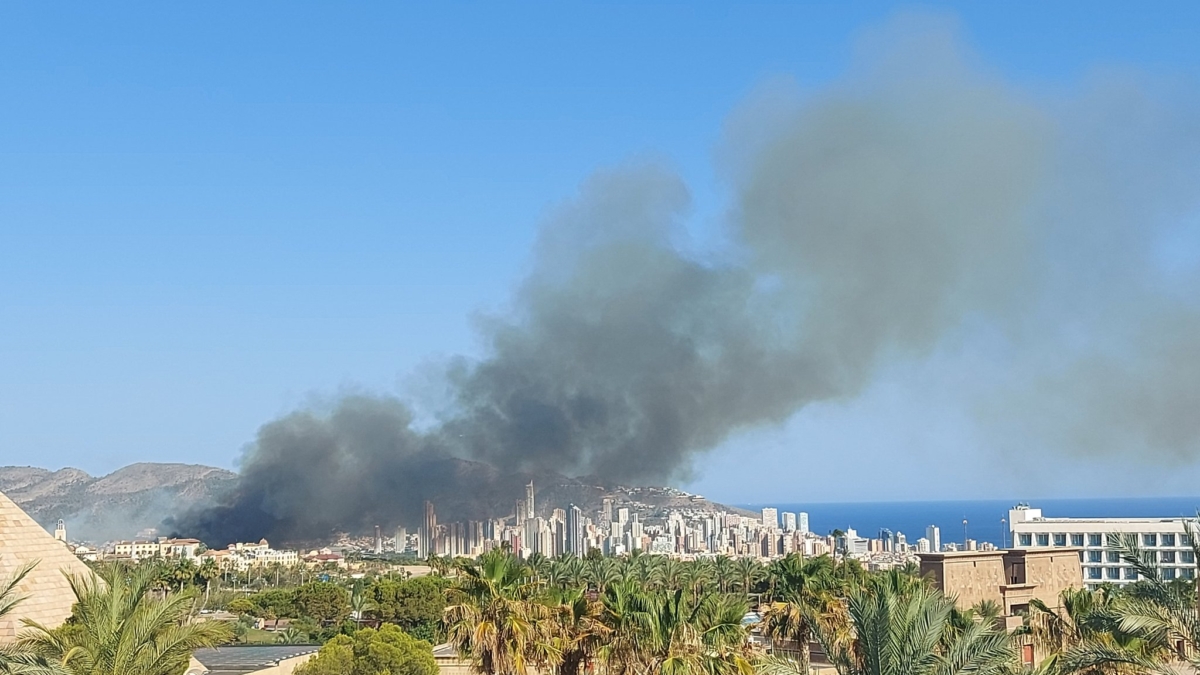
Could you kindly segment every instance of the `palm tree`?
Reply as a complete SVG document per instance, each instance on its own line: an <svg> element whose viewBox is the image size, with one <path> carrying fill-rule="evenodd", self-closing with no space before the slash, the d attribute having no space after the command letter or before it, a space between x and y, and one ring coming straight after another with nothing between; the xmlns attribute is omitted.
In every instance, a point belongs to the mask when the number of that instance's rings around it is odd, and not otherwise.
<svg viewBox="0 0 1200 675"><path fill-rule="evenodd" d="M797 645L799 667L806 673L810 660L809 644L814 632L814 617L827 615L831 606L838 602L834 594L833 560L826 556L804 558L794 554L778 560L771 568L774 601L768 608L764 616L763 629L765 634L773 640ZM782 651L776 648L775 653Z"/></svg>
<svg viewBox="0 0 1200 675"><path fill-rule="evenodd" d="M955 630L951 621L953 602L938 591L923 584L915 584L905 588L897 588L894 580L872 581L865 586L853 589L847 600L847 623L829 622L817 617L812 618L815 635L840 675L956 675L962 673L977 675L1002 675L1015 667L1016 656L1008 636L994 625L983 622L972 622L961 630Z"/></svg>
<svg viewBox="0 0 1200 675"><path fill-rule="evenodd" d="M546 605L530 601L536 585L531 581L530 570L508 551L497 549L483 555L477 563L463 566L461 582L452 604L445 609L444 619L449 642L454 645L462 656L470 660L474 671L486 675L527 675L532 667L544 667L558 663L560 657L554 637L551 611Z"/></svg>
<svg viewBox="0 0 1200 675"><path fill-rule="evenodd" d="M713 568L718 590L723 593L728 592L737 575L736 567L733 559L725 555L718 555L713 562Z"/></svg>
<svg viewBox="0 0 1200 675"><path fill-rule="evenodd" d="M222 622L189 622L193 602L181 593L157 599L150 592L155 581L155 570L147 568L125 570L113 567L102 571L100 576L68 577L77 602L72 616L64 627L52 629L33 623L28 624L32 630L21 637L19 644L47 659L59 663L73 675L173 675L183 671L193 651L198 648L216 646L232 638L232 631Z"/></svg>
<svg viewBox="0 0 1200 675"><path fill-rule="evenodd" d="M603 592L608 585L619 582L621 577L617 562L614 558L595 558L587 561L587 580L597 592Z"/></svg>
<svg viewBox="0 0 1200 675"><path fill-rule="evenodd" d="M685 566L682 576L685 587L691 591L693 602L698 602L700 597L708 590L715 579L715 575L712 564L705 560L697 560Z"/></svg>
<svg viewBox="0 0 1200 675"><path fill-rule="evenodd" d="M586 589L576 588L561 592L557 592L549 598L556 622L556 650L559 654L558 675L578 675L586 670L610 631L601 621L602 605L597 601L590 600Z"/></svg>
<svg viewBox="0 0 1200 675"><path fill-rule="evenodd" d="M1060 593L1058 608L1050 608L1042 600L1032 599L1023 623L1013 634L1029 637L1036 649L1048 656L1043 663L1060 672L1094 675L1142 673L1146 668L1169 654L1155 649L1148 643L1121 630L1113 589L1104 586L1099 590L1065 589Z"/></svg>
<svg viewBox="0 0 1200 675"><path fill-rule="evenodd" d="M351 614L357 625L361 626L362 621L365 613L376 609L376 605L360 588L356 586L351 595L350 605L351 609Z"/></svg>
<svg viewBox="0 0 1200 675"><path fill-rule="evenodd" d="M735 566L737 578L740 585L740 589L748 596L752 593L756 584L763 579L765 573L763 567L754 558L748 557L743 557L736 560Z"/></svg>
<svg viewBox="0 0 1200 675"><path fill-rule="evenodd" d="M751 672L745 628L741 622L748 605L743 599L717 594L707 594L697 603L692 603L681 588L670 592L649 592L627 582L607 588L603 601L603 620L612 632L607 642L601 649L608 670L619 675L649 674L676 675L729 675Z"/></svg>
<svg viewBox="0 0 1200 675"><path fill-rule="evenodd" d="M205 583L205 600L206 604L211 591L212 581L220 576L220 570L214 558L208 557L197 567L197 576Z"/></svg>

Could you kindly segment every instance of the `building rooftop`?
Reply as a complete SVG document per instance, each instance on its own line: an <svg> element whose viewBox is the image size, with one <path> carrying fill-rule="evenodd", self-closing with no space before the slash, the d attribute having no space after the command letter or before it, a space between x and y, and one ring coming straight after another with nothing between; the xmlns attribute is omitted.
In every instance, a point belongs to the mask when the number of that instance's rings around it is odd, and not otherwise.
<svg viewBox="0 0 1200 675"><path fill-rule="evenodd" d="M1111 518L1107 517L1082 517L1078 518L1066 517L1055 517L1051 518L1043 517L1030 518L1023 521L1019 520L1015 523L1028 522L1039 522L1073 524L1092 523L1102 524L1123 523L1170 523L1192 519L1183 516L1166 518L1122 517Z"/></svg>
<svg viewBox="0 0 1200 675"><path fill-rule="evenodd" d="M247 645L245 646L228 646L212 649L201 649L194 652L195 659L206 668L206 672L215 675L244 675L277 665L280 660L313 653L319 650L318 645Z"/></svg>

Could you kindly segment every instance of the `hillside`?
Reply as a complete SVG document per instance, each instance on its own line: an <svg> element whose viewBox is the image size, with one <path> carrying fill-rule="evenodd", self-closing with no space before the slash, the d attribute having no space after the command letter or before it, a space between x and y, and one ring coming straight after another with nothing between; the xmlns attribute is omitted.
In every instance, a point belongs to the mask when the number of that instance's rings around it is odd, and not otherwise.
<svg viewBox="0 0 1200 675"><path fill-rule="evenodd" d="M236 484L237 475L227 470L200 465L139 462L98 478L72 467L54 471L32 467L0 467L0 489L49 530L59 518L66 521L71 539L97 542L132 537L140 530L159 526L167 515L182 513L191 507L207 505ZM552 510L577 505L591 516L598 512L605 497L613 498L615 508L627 507L649 521L662 517L671 509L746 513L672 488L601 485L598 481L565 477L554 472L502 474L487 464L444 457L419 468L425 476L441 476L443 489L397 492L394 504L381 506L379 511L419 514L424 498L434 501L442 522L512 515L516 501L524 496L524 486L531 480L535 481L538 515L549 516ZM363 522L342 525L369 531L379 514L365 515ZM396 520L416 526L411 517Z"/></svg>
<svg viewBox="0 0 1200 675"><path fill-rule="evenodd" d="M224 469L198 465L139 463L128 466L102 477L94 477L79 469L69 468L54 471L33 467L0 467L0 490L41 524L50 529L59 518L66 521L70 538L97 541L131 537L139 530L157 525L164 515L178 508L205 503L233 485L237 475Z"/></svg>

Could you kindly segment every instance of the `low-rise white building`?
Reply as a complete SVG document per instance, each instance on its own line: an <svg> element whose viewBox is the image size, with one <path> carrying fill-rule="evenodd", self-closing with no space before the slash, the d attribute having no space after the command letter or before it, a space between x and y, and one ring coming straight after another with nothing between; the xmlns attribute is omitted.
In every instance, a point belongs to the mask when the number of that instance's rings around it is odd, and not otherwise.
<svg viewBox="0 0 1200 675"><path fill-rule="evenodd" d="M1009 511L1009 520L1013 546L1020 549L1078 548L1083 581L1087 587L1094 588L1105 583L1123 585L1137 581L1137 572L1122 560L1120 554L1112 548L1119 536L1134 535L1143 551L1153 552L1164 580L1195 579L1197 562L1187 525L1190 521L1195 528L1195 519L1179 518L1045 518L1042 511L1022 504Z"/></svg>

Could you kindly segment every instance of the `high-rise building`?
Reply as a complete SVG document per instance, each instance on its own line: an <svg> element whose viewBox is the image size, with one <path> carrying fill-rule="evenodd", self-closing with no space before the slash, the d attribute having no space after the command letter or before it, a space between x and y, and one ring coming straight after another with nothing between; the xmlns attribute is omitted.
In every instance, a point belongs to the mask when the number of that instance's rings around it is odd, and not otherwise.
<svg viewBox="0 0 1200 675"><path fill-rule="evenodd" d="M777 509L773 507L767 507L762 509L762 523L765 528L773 529L777 529L779 526Z"/></svg>
<svg viewBox="0 0 1200 675"><path fill-rule="evenodd" d="M806 534L810 532L809 523L809 514L806 512L799 512L797 519L797 528L799 532Z"/></svg>
<svg viewBox="0 0 1200 675"><path fill-rule="evenodd" d="M572 504L570 508L567 512L566 525L566 542L565 551L581 557L586 551L583 550L584 544L582 513L581 509Z"/></svg>
<svg viewBox="0 0 1200 675"><path fill-rule="evenodd" d="M934 525L929 525L926 529L926 533L925 538L929 541L929 545L932 552L936 553L941 551L940 527Z"/></svg>
<svg viewBox="0 0 1200 675"><path fill-rule="evenodd" d="M407 531L405 527L397 527L395 534L395 539L394 550L398 553L402 553L405 551L407 544Z"/></svg>
<svg viewBox="0 0 1200 675"><path fill-rule="evenodd" d="M515 524L519 526L528 519L525 499L517 499L515 503L514 514Z"/></svg>
<svg viewBox="0 0 1200 675"><path fill-rule="evenodd" d="M422 557L426 557L435 552L435 544L437 536L437 521L433 503L427 500L424 505L424 519L418 535L419 545L418 556Z"/></svg>
<svg viewBox="0 0 1200 675"><path fill-rule="evenodd" d="M601 523L606 529L611 527L613 519L613 499L609 497L605 497L602 501L602 506Z"/></svg>
<svg viewBox="0 0 1200 675"><path fill-rule="evenodd" d="M795 513L791 512L782 512L783 528L784 532L792 532L796 530L797 526L797 518Z"/></svg>
<svg viewBox="0 0 1200 675"><path fill-rule="evenodd" d="M532 479L526 487L525 510L525 518L534 518L536 514L535 505L535 489Z"/></svg>
<svg viewBox="0 0 1200 675"><path fill-rule="evenodd" d="M383 542L381 530L380 526L376 524L375 529L375 536L374 553L378 555L382 554L383 550Z"/></svg>

